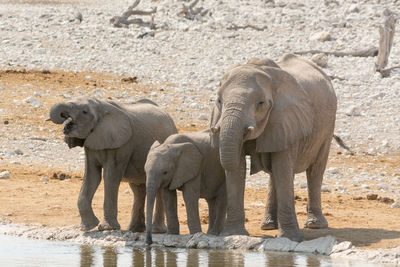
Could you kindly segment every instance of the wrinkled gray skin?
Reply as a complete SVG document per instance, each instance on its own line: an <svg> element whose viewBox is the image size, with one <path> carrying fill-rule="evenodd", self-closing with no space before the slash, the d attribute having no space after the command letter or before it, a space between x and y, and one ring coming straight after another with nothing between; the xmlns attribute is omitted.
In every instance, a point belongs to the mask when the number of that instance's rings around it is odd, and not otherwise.
<svg viewBox="0 0 400 267"><path fill-rule="evenodd" d="M63 132L65 136L65 141L70 148L76 146L83 146L85 151L85 169L83 181L78 200L78 207L82 222L81 226L83 230L89 230L97 226L99 222L92 209L92 199L102 178L102 170L104 179L104 221L98 226L98 230L109 230L120 229L120 225L117 220L117 208L118 192L120 183L123 179L128 182L134 194L134 201L131 220L128 229L135 232L145 231L144 208L146 191L145 186L146 176L144 166L149 149L156 140L163 141L171 134L178 133L171 117L154 103L145 99L129 105L121 106L113 102L105 102L92 98L82 97L70 102L55 104L50 111L50 119L57 124L64 124ZM156 214L153 228L155 232L165 232L164 213L161 194L157 196Z"/></svg>
<svg viewBox="0 0 400 267"><path fill-rule="evenodd" d="M308 203L307 208L308 218L305 224L306 228L326 228L328 224L321 211L321 187L323 175L326 165L334 128L337 103L336 97L329 78L315 65L294 55L286 54L276 63L268 59L252 59L247 64L234 66L228 70L222 79L211 121L212 143L219 146L221 163L226 172L227 186L227 219L222 235L248 234L244 225L245 217L244 212L245 154L251 155L251 173L256 173L262 170L270 174L270 189L264 217L260 227L265 230L279 228L279 235L297 241L303 240L303 235L299 228L295 212L293 179L295 173L306 171L308 186Z"/></svg>
<svg viewBox="0 0 400 267"><path fill-rule="evenodd" d="M157 190L163 188L164 203L166 207L168 234L179 234L179 224L177 212L177 200L176 189L182 190L184 200L186 205L188 225L191 234L202 232L201 227L198 208L198 202L199 198L205 198L208 204L209 210L209 227L207 233L217 235L221 232L225 220L226 212L226 196L225 173L220 164L218 148L212 148L210 144L210 130L205 130L200 132L171 135L162 144L155 142L151 148L145 166L147 177L146 187L147 193L147 207L146 214L147 236L146 243L152 244L151 228L154 202Z"/></svg>

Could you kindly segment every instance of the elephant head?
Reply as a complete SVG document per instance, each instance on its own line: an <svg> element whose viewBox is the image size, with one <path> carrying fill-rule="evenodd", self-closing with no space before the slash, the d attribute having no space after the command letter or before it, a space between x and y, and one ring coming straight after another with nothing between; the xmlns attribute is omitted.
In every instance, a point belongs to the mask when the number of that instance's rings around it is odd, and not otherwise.
<svg viewBox="0 0 400 267"><path fill-rule="evenodd" d="M213 112L210 126L213 133L219 135L218 139L222 166L225 170L232 171L238 166L244 142L248 140L256 140L255 152L273 152L285 150L288 146L305 137L311 133L313 120L312 105L306 92L289 73L283 70L274 62L268 59L252 59L247 64L234 66L228 70L221 80L221 85L218 91L218 97Z"/></svg>
<svg viewBox="0 0 400 267"><path fill-rule="evenodd" d="M179 188L184 184L199 175L202 162L202 155L197 147L193 144L189 142L174 144L167 143L175 136L170 136L162 145L157 141L153 144L150 150L145 164L146 178L147 205L146 216L146 222L147 244L152 244L152 220L154 203L157 192L161 188L168 188L168 190L175 190ZM168 218L168 203L165 203L167 207L167 220Z"/></svg>
<svg viewBox="0 0 400 267"><path fill-rule="evenodd" d="M113 103L100 101L94 98L80 97L73 101L65 103L58 103L52 106L50 113L50 118L52 122L64 125L63 132L65 136L65 141L70 147L79 146L83 146L97 150L118 148L127 142L131 137L133 133L130 119L124 109Z"/></svg>

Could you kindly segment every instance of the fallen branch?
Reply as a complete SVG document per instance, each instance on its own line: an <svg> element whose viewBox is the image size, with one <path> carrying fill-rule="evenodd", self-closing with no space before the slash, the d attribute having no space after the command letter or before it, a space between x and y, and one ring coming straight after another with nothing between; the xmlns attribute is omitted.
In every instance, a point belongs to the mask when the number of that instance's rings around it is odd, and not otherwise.
<svg viewBox="0 0 400 267"><path fill-rule="evenodd" d="M232 26L227 27L227 30L234 30L250 28L258 31L263 31L267 29L269 28L267 26L259 27L254 25L248 24L243 26L239 26L235 24L230 25Z"/></svg>
<svg viewBox="0 0 400 267"><path fill-rule="evenodd" d="M184 4L182 4L182 10L176 15L181 16L183 15L186 19L194 20L197 15L204 16L210 11L201 7L194 9L194 8L197 4L199 1L200 0L195 0L187 6Z"/></svg>
<svg viewBox="0 0 400 267"><path fill-rule="evenodd" d="M152 29L155 29L156 27L154 23L154 15L157 11L157 7L153 8L151 11L133 10L133 9L139 5L140 1L141 0L137 0L120 16L115 16L110 19L110 23L115 27L127 27L131 24L136 24L140 26L146 26ZM152 16L150 22L145 22L141 19L140 18L130 19L128 18L133 15L148 15Z"/></svg>
<svg viewBox="0 0 400 267"><path fill-rule="evenodd" d="M386 77L390 75L390 73L393 68L385 69L388 63L388 60L393 42L393 39L395 31L395 26L396 20L393 13L390 10L386 9L383 13L384 19L384 25L379 27L380 40L379 41L379 50L377 59L377 63L375 63L375 71L380 72L382 77Z"/></svg>
<svg viewBox="0 0 400 267"><path fill-rule="evenodd" d="M373 57L378 55L378 48L374 47L369 48L361 50L353 51L329 51L315 50L301 51L295 52L293 53L299 55L312 54L320 54L332 55L338 57L350 56L355 57Z"/></svg>

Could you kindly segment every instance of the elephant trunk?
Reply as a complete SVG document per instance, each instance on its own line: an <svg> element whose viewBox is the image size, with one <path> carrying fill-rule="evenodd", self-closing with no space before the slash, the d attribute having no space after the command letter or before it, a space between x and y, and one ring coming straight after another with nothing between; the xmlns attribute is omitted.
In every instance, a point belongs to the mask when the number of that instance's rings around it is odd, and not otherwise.
<svg viewBox="0 0 400 267"><path fill-rule="evenodd" d="M154 185L149 185L149 183L148 182L146 187L147 195L146 214L146 243L149 245L153 243L152 240L152 228L153 212L155 200L157 194L158 188L158 186Z"/></svg>
<svg viewBox="0 0 400 267"><path fill-rule="evenodd" d="M222 166L226 171L231 171L237 169L240 164L240 158L242 146L244 131L242 126L242 122L240 114L237 114L237 110L234 114L229 114L224 116L222 120L220 134L220 141L219 145L220 153L220 158Z"/></svg>
<svg viewBox="0 0 400 267"><path fill-rule="evenodd" d="M72 107L67 103L57 103L51 107L50 114L50 119L53 123L57 124L61 124L66 120L67 120L70 115L69 114L71 111Z"/></svg>

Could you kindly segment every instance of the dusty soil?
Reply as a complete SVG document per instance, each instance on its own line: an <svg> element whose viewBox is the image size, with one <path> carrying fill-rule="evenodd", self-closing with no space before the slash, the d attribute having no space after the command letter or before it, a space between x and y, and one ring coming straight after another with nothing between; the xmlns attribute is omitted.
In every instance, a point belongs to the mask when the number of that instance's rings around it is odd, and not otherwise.
<svg viewBox="0 0 400 267"><path fill-rule="evenodd" d="M0 75L1 84L16 90L11 93L6 90L0 90L0 108L5 110L7 115L0 115L1 127L7 127L7 134L19 135L22 128L30 124L28 135L45 137L51 139L62 139L59 126L44 121L51 104L60 101L66 101L62 94L72 95L90 93L95 87L108 88L109 92L116 93L125 91L138 96L146 96L152 91L162 89L163 85L158 88L146 88L128 77L118 77L111 74L34 71L2 71ZM82 171L67 171L68 162L61 162L55 167L50 168L37 162L13 164L0 157L0 171L9 170L12 179L0 180L0 218L12 220L12 222L39 223L51 226L62 226L81 223L77 208L77 200L82 177ZM340 241L348 240L359 248L388 248L400 245L400 209L388 208L393 201L391 197L368 200L365 195L333 193L322 193L323 211L329 222L330 228L322 230L304 230L307 239L333 234ZM385 171L390 174L397 173L400 168L400 154L389 154L378 156L341 154L337 147L333 147L328 167L339 166L372 173L379 167L379 172ZM246 227L253 236L274 236L277 231L263 231L258 227L263 214L267 188L247 188L245 197L246 217ZM126 228L129 222L133 196L127 183L123 183L120 188L119 201L119 220L122 227ZM300 227L306 221L306 190L296 189L296 208ZM183 118L175 121L181 131L192 131L206 127L207 121L188 121ZM34 91L41 92L40 100L44 107L35 108L28 104L16 106L12 99L23 99L31 96ZM103 185L101 184L93 200L93 205L96 215L102 219ZM185 210L181 195L178 200L182 233L187 233ZM207 216L207 207L204 200L200 202L200 211L204 230L206 230ZM164 108L175 118L182 115L177 113L175 106L181 103L168 103ZM67 175L67 179L61 180L53 178L54 174L59 177L62 173ZM40 178L49 177L48 181ZM61 156L55 153L54 158Z"/></svg>

